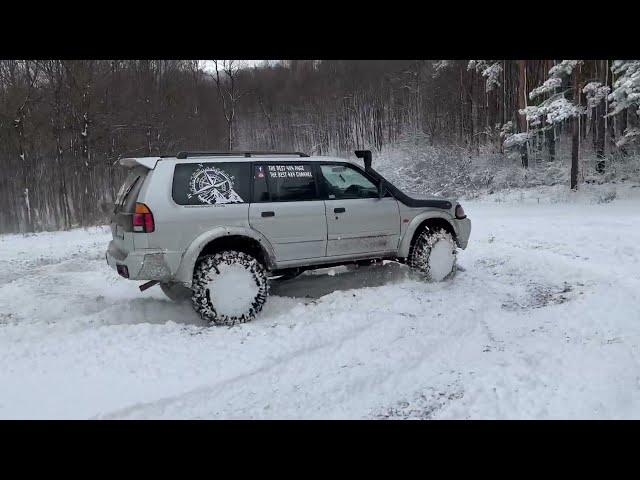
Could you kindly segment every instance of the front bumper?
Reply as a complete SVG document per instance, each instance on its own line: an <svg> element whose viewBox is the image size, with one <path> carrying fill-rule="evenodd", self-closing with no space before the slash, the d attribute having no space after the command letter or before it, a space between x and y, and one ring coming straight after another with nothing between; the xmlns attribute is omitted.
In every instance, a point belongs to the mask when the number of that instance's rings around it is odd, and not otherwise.
<svg viewBox="0 0 640 480"><path fill-rule="evenodd" d="M107 264L125 278L133 280L147 280L170 281L172 277L172 270L170 264L171 256L165 252L160 250L146 249L143 251L123 252L111 241L105 255Z"/></svg>
<svg viewBox="0 0 640 480"><path fill-rule="evenodd" d="M461 249L466 249L469 239L471 230L471 222L468 217L463 219L455 219L456 238L458 245Z"/></svg>

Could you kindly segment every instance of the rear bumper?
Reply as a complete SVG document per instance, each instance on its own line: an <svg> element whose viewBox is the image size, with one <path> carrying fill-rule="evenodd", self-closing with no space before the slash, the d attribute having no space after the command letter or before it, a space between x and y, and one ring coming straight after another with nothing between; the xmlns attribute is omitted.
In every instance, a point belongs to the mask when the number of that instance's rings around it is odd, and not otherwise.
<svg viewBox="0 0 640 480"><path fill-rule="evenodd" d="M124 252L117 248L112 241L110 243L105 256L108 265L119 273L122 277L134 280L148 280L169 281L172 279L173 273L171 266L174 255L161 250L147 249L143 251Z"/></svg>
<svg viewBox="0 0 640 480"><path fill-rule="evenodd" d="M455 229L457 233L456 238L458 245L461 249L465 249L467 245L470 236L471 228L471 222L469 218L465 218L463 219L455 219Z"/></svg>

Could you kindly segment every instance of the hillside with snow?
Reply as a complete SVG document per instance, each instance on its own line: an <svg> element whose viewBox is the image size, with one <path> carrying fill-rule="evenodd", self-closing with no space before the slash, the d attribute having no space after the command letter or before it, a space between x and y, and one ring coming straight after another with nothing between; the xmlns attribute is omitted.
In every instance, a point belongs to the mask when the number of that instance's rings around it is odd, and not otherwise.
<svg viewBox="0 0 640 480"><path fill-rule="evenodd" d="M171 303L157 286L143 293L107 267L103 256L111 234L104 227L63 232L0 236L0 418L382 418L459 419L640 418L640 185L634 183L585 185L575 194L562 185L484 195L462 203L473 223L469 247L459 255L459 273L451 281L428 285L396 263L367 267L322 270L273 286L266 308L255 321L230 328L206 327L189 306Z"/></svg>

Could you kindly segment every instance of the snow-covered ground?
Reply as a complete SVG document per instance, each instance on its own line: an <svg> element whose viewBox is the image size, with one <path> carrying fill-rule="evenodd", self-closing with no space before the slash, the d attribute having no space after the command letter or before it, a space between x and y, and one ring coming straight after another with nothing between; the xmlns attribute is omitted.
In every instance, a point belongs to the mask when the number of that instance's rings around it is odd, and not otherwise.
<svg viewBox="0 0 640 480"><path fill-rule="evenodd" d="M570 194L564 186L494 195L462 203L474 223L469 247L459 255L460 270L453 280L437 284L422 283L396 263L352 270L340 269L318 272L276 286L261 316L251 323L230 328L206 328L189 306L170 303L157 286L143 293L107 267L103 257L110 233L101 228L25 236L0 236L0 418L640 418L640 189L632 185L584 186L579 194Z"/></svg>

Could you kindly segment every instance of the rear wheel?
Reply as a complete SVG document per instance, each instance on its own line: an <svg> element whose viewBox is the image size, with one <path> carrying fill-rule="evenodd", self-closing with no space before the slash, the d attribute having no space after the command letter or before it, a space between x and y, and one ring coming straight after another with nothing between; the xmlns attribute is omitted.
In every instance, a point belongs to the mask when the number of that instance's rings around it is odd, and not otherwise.
<svg viewBox="0 0 640 480"><path fill-rule="evenodd" d="M452 235L443 229L436 231L426 228L417 236L411 249L407 263L412 268L424 274L427 280L437 282L451 278L455 275L457 268L456 244Z"/></svg>
<svg viewBox="0 0 640 480"><path fill-rule="evenodd" d="M192 302L195 309L204 320L216 325L231 325L250 321L260 312L267 298L267 272L263 265L255 258L247 253L239 251L223 251L212 255L207 255L200 260L194 272Z"/></svg>

